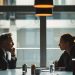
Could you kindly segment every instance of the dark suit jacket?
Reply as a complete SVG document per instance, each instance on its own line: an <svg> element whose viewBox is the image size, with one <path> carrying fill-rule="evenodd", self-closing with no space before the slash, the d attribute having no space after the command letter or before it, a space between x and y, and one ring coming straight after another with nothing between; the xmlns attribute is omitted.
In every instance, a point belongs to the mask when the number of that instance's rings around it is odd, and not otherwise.
<svg viewBox="0 0 75 75"><path fill-rule="evenodd" d="M65 50L64 52L61 56L58 62L58 66L61 67L65 67L65 70L70 71L72 71L72 58L75 58L75 46L74 44L71 48L70 53L69 55Z"/></svg>
<svg viewBox="0 0 75 75"><path fill-rule="evenodd" d="M7 60L5 55L6 53L4 49L0 49L0 69L2 70L6 70L7 68L12 69L16 68L16 59L17 61L16 56L14 60L11 56L11 60Z"/></svg>

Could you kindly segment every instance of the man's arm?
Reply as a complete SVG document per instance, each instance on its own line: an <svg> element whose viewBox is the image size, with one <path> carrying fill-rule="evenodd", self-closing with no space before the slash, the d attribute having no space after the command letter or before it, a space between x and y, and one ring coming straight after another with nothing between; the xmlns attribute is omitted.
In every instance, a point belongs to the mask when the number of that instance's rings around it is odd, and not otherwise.
<svg viewBox="0 0 75 75"><path fill-rule="evenodd" d="M11 52L10 50L11 54L11 60L7 61L9 62L9 68L11 69L15 69L16 67L16 63L17 59L15 55L15 48L12 48Z"/></svg>

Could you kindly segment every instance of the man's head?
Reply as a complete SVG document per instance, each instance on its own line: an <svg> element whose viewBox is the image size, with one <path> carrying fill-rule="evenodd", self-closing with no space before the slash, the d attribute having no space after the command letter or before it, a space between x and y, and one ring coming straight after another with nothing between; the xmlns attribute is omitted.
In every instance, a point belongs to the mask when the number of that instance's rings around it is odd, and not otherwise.
<svg viewBox="0 0 75 75"><path fill-rule="evenodd" d="M6 33L1 35L0 36L0 48L3 48L7 50L13 49L12 48L14 44L13 42L11 33Z"/></svg>

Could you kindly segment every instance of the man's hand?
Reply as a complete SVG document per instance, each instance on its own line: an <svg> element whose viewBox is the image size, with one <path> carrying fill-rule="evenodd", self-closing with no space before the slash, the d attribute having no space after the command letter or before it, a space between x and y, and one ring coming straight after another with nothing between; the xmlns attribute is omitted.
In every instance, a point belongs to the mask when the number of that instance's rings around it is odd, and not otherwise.
<svg viewBox="0 0 75 75"><path fill-rule="evenodd" d="M12 48L11 51L11 56L15 56L15 48Z"/></svg>

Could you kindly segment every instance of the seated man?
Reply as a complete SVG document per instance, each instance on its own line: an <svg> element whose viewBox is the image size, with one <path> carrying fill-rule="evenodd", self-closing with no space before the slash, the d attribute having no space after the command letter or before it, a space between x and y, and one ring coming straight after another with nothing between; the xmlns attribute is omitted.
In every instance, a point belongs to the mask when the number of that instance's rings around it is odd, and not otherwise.
<svg viewBox="0 0 75 75"><path fill-rule="evenodd" d="M13 48L13 44L14 45L11 35L12 37L11 33L5 33L7 34L2 34L0 37L0 69L2 70L6 70L7 68L12 69L16 68L16 62L17 58L15 56L15 48ZM11 59L8 59L8 55L9 57L8 52L11 54Z"/></svg>

